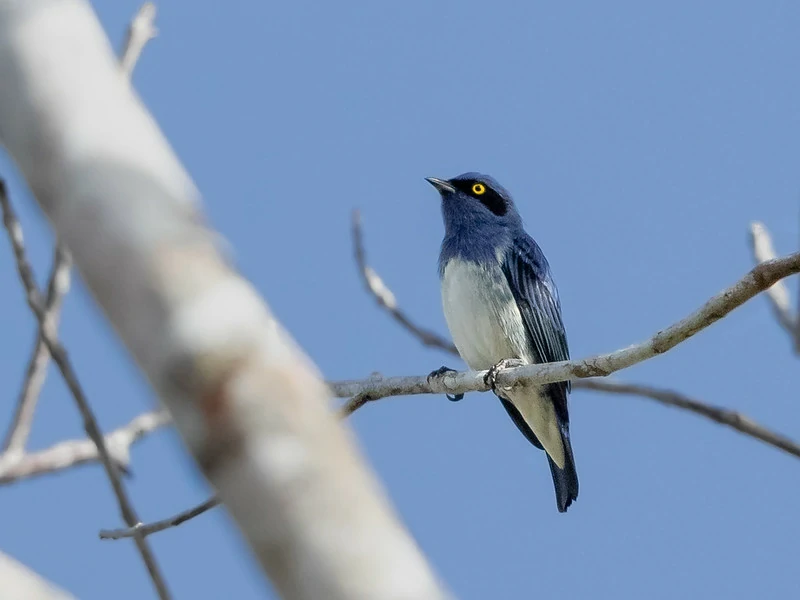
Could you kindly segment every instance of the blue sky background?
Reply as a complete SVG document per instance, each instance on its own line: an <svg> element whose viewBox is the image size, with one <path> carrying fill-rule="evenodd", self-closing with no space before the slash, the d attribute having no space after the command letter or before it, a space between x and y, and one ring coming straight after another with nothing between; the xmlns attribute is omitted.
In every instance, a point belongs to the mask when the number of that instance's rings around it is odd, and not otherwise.
<svg viewBox="0 0 800 600"><path fill-rule="evenodd" d="M797 249L800 139L800 5L796 2L509 2L161 2L158 38L147 47L134 75L137 88L201 188L209 218L232 242L240 266L329 379L385 374L423 374L456 359L422 347L380 311L362 289L351 257L350 210L361 207L370 258L408 312L422 324L445 333L435 264L443 231L438 198L423 176L449 177L472 169L495 175L515 196L529 232L541 243L556 273L573 357L610 351L644 339L692 310L752 267L746 233L752 219L766 222L781 253ZM671 599L678 597L793 597L800 589L796 572L800 463L786 454L699 418L643 400L576 392L571 399L572 437L581 483L580 498L565 516L557 512L546 459L522 438L492 395L471 394L459 405L434 396L384 400L357 413L350 423L403 518L442 577L459 598ZM0 547L82 598L147 599L153 592L132 542L99 542L96 531L122 523L101 467L89 466L0 489ZM672 352L619 374L618 379L670 387L744 412L792 437L800 438L796 361L787 339L760 297ZM218 510L150 539L176 598L272 598L228 517ZM153 397L79 284L66 301L62 336L104 427L113 428L155 405ZM171 431L163 431L134 446L130 492L144 520L161 518L205 499L209 492ZM5 382L0 414L10 416L35 329L6 248L0 254L0 380ZM30 444L38 449L82 433L77 411L58 375L50 373ZM3 157L0 172L9 179L39 279L46 280L53 240L17 174ZM96 2L103 24L117 48L137 2Z"/></svg>

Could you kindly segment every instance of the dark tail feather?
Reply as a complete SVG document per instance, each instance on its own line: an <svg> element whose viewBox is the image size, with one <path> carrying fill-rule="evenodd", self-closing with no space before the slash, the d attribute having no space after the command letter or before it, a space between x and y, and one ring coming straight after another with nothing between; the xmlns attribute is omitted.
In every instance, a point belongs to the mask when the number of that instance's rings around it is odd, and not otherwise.
<svg viewBox="0 0 800 600"><path fill-rule="evenodd" d="M559 468L552 460L549 455L547 455L554 484L558 510L564 514L573 501L577 499L579 486L577 473L567 425L561 424L561 436L565 451L565 464L563 469ZM524 420L514 405L507 399L500 397L502 404L520 431L533 445L540 449L545 450L534 433Z"/></svg>
<svg viewBox="0 0 800 600"><path fill-rule="evenodd" d="M557 504L559 512L564 513L567 509L578 496L579 486L578 478L568 430L562 426L562 440L565 450L565 464L563 469L559 468L548 454L548 460L550 467L555 489Z"/></svg>

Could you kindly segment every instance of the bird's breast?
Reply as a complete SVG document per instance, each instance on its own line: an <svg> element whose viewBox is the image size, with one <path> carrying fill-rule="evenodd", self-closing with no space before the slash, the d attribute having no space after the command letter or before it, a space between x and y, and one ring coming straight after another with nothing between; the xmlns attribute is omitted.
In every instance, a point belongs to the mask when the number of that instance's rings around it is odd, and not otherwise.
<svg viewBox="0 0 800 600"><path fill-rule="evenodd" d="M531 362L526 333L521 315L500 265L485 265L453 257L444 267L441 284L443 311L453 340L461 356L472 370L486 370L504 358L519 358Z"/></svg>

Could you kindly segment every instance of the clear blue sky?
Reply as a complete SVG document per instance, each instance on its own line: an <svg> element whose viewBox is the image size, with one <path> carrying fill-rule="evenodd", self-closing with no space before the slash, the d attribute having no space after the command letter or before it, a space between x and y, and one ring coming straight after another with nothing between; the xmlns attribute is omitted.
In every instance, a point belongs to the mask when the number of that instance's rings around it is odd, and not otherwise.
<svg viewBox="0 0 800 600"><path fill-rule="evenodd" d="M541 243L556 273L573 357L610 351L641 340L688 313L751 268L746 232L752 219L765 221L782 253L797 249L800 139L800 4L794 1L640 2L209 2L160 2L159 37L146 48L135 75L136 86L196 180L212 222L232 241L239 266L263 293L280 318L330 379L359 378L371 374L423 374L456 359L421 347L378 309L362 289L350 255L350 209L362 208L370 259L417 321L445 333L435 266L442 234L439 200L423 176L449 177L471 169L493 174L515 195L529 232ZM492 395L473 394L457 405L433 396L385 400L359 412L350 423L403 518L444 580L461 599L509 598L632 599L793 597L800 589L796 573L800 463L794 458L699 418L642 400L576 392L571 399L572 437L581 483L580 498L565 516L557 513L546 459L520 436ZM132 543L98 541L97 530L121 523L101 467L91 466L0 489L0 547L82 598L146 599L153 593ZM669 387L740 411L800 439L797 360L761 297L668 354L619 374L620 379ZM219 510L150 539L176 598L271 598L228 518ZM67 300L62 335L105 429L119 426L155 403L152 395L79 285ZM161 518L202 500L209 493L173 434L165 430L135 446L130 490L143 519ZM5 247L0 254L0 378L4 383L3 419L11 412L35 329ZM35 449L82 433L76 409L59 377L50 373L31 441ZM53 240L5 157L0 168L10 181L40 280L46 276ZM117 48L137 2L96 2L104 26Z"/></svg>

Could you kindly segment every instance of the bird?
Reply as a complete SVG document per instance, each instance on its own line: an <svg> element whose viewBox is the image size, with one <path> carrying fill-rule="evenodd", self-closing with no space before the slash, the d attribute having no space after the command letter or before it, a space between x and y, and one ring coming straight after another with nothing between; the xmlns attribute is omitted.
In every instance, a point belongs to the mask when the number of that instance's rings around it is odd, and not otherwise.
<svg viewBox="0 0 800 600"><path fill-rule="evenodd" d="M439 259L439 271L443 312L454 343L461 357L472 370L488 370L487 381L516 426L529 442L546 453L553 480L558 511L564 513L578 496L579 484L569 433L568 396L572 388L569 381L538 385L523 383L506 390L495 385L497 376L502 369L520 365L570 360L558 291L546 257L536 241L527 234L511 194L490 176L472 171L447 180L431 177L425 179L439 191L445 231ZM440 376L451 368L443 367L430 375ZM462 395L447 398L460 401Z"/></svg>

